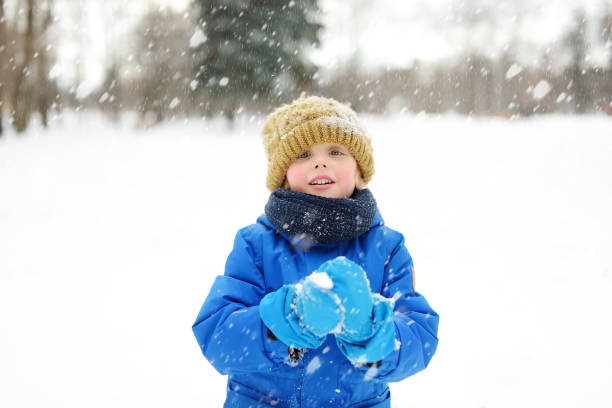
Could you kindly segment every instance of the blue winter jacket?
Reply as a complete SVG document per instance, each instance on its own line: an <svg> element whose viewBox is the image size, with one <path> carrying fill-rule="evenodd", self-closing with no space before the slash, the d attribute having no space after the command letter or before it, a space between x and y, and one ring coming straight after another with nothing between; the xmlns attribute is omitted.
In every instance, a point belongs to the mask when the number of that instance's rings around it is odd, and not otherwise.
<svg viewBox="0 0 612 408"><path fill-rule="evenodd" d="M387 383L401 380L425 368L435 352L437 345L438 316L421 295L414 291L413 276L413 262L406 248L401 234L385 226L381 216L377 213L368 231L357 238L335 244L318 244L305 248L292 245L292 241L272 224L265 215L260 216L256 223L238 231L232 251L227 260L224 275L216 278L193 326L193 331L204 355L221 374L228 374L226 408L301 407L390 407L390 395ZM264 296L286 284L296 283L308 275L324 262L342 255L361 265L368 275L372 292L395 298L394 319L398 344L396 350L377 364L354 366L338 349L333 335L328 335L324 344L316 350L308 349L296 365L289 362L287 346L272 337L259 317L258 305Z"/></svg>

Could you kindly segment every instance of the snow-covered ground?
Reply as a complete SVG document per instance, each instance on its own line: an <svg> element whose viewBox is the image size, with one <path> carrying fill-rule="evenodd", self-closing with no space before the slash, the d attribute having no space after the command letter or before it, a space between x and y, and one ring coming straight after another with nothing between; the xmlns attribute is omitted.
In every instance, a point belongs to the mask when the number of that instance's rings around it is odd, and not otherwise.
<svg viewBox="0 0 612 408"><path fill-rule="evenodd" d="M258 134L261 119L245 120L229 131L222 122L179 121L146 131L111 125L96 115L85 115L58 119L50 131L32 129L23 138L12 134L0 140L0 407L221 407L225 392L225 380L203 359L190 328L216 274L221 274L237 228L253 222L262 211L268 194L264 186L265 158ZM376 172L371 186L388 225L403 232L415 262L417 288L440 314L439 350L427 370L391 387L394 407L612 407L612 119L604 117L542 117L511 122L447 116L366 117L375 148Z"/></svg>

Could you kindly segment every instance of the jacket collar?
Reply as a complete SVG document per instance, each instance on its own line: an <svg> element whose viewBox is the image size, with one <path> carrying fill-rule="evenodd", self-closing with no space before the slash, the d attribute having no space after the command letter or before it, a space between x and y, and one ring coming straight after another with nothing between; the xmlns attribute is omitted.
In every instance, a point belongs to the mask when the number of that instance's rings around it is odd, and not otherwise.
<svg viewBox="0 0 612 408"><path fill-rule="evenodd" d="M293 239L286 234L281 230L276 227L268 218L265 214L261 214L257 219L257 223L258 223L274 231L285 239L289 242L293 242ZM376 213L369 227L368 231L379 226L384 226L384 220L379 210L377 209ZM312 246L322 246L335 245L333 244L325 244L317 243Z"/></svg>

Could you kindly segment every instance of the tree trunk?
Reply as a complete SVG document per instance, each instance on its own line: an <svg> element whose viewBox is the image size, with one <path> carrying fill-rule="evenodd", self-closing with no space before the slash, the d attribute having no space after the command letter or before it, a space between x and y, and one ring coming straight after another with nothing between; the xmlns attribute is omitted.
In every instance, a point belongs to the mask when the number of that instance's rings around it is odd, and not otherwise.
<svg viewBox="0 0 612 408"><path fill-rule="evenodd" d="M8 60L7 55L8 51L9 53L6 25L6 20L4 12L4 0L0 0L0 137L2 137L3 131L3 122L5 102L6 87L8 82L6 65Z"/></svg>
<svg viewBox="0 0 612 408"><path fill-rule="evenodd" d="M42 125L47 128L48 124L48 111L50 107L50 99L51 85L47 75L48 63L47 48L47 39L46 37L48 29L52 22L52 0L47 0L45 13L38 38L38 62L37 67L38 109L41 116Z"/></svg>
<svg viewBox="0 0 612 408"><path fill-rule="evenodd" d="M26 9L26 30L24 35L23 50L23 62L17 69L15 81L15 87L13 97L14 108L15 112L14 117L14 126L17 132L21 133L26 129L30 114L30 95L28 83L28 77L31 71L30 67L32 59L34 46L34 26L33 22L34 8L34 0L27 0Z"/></svg>

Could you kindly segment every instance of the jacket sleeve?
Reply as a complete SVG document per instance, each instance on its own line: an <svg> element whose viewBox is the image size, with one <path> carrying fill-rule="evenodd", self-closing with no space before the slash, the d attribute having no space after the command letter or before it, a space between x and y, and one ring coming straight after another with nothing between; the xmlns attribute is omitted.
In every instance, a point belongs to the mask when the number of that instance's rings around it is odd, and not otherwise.
<svg viewBox="0 0 612 408"><path fill-rule="evenodd" d="M236 236L233 249L228 257L223 276L217 276L192 328L202 352L216 370L223 374L234 372L259 372L272 369L287 358L287 348L279 341L271 341L259 315L258 305L265 294L265 286L259 249L247 238L250 234L248 227L239 231Z"/></svg>
<svg viewBox="0 0 612 408"><path fill-rule="evenodd" d="M377 364L365 366L361 368L365 373L366 378L388 382L399 381L420 371L427 367L436 350L438 342L437 334L439 317L423 296L414 290L414 271L412 259L404 244L404 238L399 233L399 241L392 250L388 263L385 268L382 291L382 296L395 299L393 320L395 325L396 337L396 346L394 351Z"/></svg>

